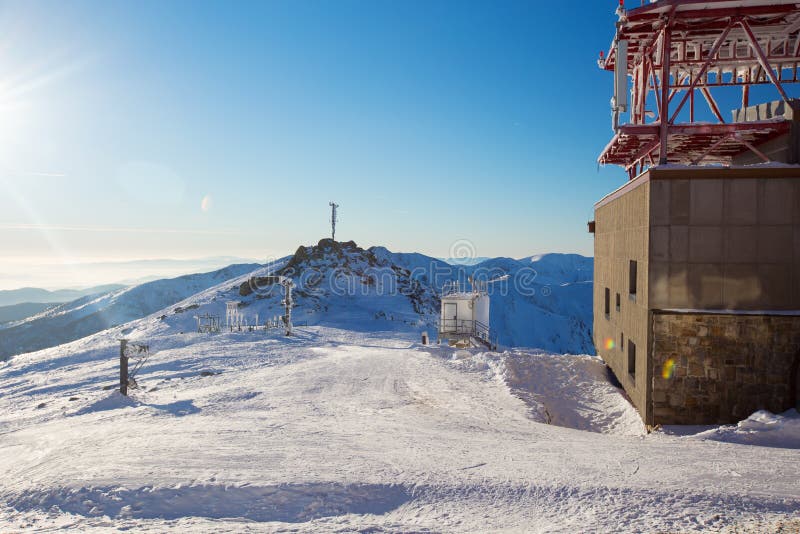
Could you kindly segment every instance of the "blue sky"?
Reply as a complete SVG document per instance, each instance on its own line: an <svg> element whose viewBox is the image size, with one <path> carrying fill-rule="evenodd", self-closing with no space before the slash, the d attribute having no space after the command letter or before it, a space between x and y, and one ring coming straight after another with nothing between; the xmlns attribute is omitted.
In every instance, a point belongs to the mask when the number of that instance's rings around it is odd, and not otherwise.
<svg viewBox="0 0 800 534"><path fill-rule="evenodd" d="M328 235L328 200L341 204L337 239L447 257L451 243L467 238L480 256L521 256L552 251L592 254L593 240L585 230L595 201L625 181L621 168L598 169L596 157L611 137L609 104L613 79L595 66L599 51L607 48L613 34L616 1L570 2L418 2L341 0L326 2L112 2L9 2L0 4L0 142L0 239L8 263L238 256L260 258L283 255Z"/></svg>

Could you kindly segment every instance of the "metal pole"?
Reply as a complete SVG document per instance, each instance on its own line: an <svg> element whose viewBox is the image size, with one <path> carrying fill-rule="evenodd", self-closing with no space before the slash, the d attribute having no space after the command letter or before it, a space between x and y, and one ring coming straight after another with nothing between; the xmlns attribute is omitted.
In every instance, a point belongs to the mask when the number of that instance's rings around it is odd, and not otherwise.
<svg viewBox="0 0 800 534"><path fill-rule="evenodd" d="M671 45L671 29L668 21L663 31L662 43L661 74L661 109L659 113L660 121L660 128L659 137L660 149L659 164L668 164L667 154L669 119L669 100Z"/></svg>
<svg viewBox="0 0 800 534"><path fill-rule="evenodd" d="M672 124L676 119L680 111L693 90L697 87L701 80L704 80L703 85L704 87L706 74L711 64L715 62L716 57L722 44L734 25L732 21L725 29L715 42L707 58L696 77L691 82L688 89L675 109L668 123ZM669 31L665 34L666 40L666 44L670 44L670 36ZM669 67L669 55L668 53L666 63L667 70Z"/></svg>
<svg viewBox="0 0 800 534"><path fill-rule="evenodd" d="M778 77L774 74L772 67L751 28L745 19L738 21L746 33L752 47L756 55L759 62L769 78L776 87L780 94L784 102L788 104L790 100L783 88ZM782 71L779 65L779 75Z"/></svg>
<svg viewBox="0 0 800 534"><path fill-rule="evenodd" d="M332 209L331 221L332 229L332 241L335 241L335 231L337 219L337 209L339 205L333 202L328 203Z"/></svg>
<svg viewBox="0 0 800 534"><path fill-rule="evenodd" d="M292 332L292 323L291 312L293 303L292 298L292 287L293 285L291 279L287 279L286 283L284 284L285 292L285 316L284 314L285 322L285 335L290 336Z"/></svg>
<svg viewBox="0 0 800 534"><path fill-rule="evenodd" d="M127 396L128 392L128 358L126 354L127 340L122 338L120 341L120 394Z"/></svg>

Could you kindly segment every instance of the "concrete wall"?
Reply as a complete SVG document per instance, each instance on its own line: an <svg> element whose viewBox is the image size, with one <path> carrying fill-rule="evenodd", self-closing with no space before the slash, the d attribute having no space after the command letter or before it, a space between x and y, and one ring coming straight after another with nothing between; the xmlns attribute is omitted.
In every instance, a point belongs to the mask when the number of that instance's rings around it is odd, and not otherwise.
<svg viewBox="0 0 800 534"><path fill-rule="evenodd" d="M800 108L800 101L794 100L788 106L783 100L758 104L745 108L733 110L732 115L733 122L744 122L768 120L778 118L792 121L790 132L761 144L755 147L773 162L796 164L800 155ZM743 145L741 153L733 157L732 165L750 165L763 163L762 159Z"/></svg>
<svg viewBox="0 0 800 534"><path fill-rule="evenodd" d="M733 423L745 418L756 410L765 409L778 413L795 406L798 400L798 367L800 363L800 316L779 316L716 314L681 314L657 312L653 314L653 366L651 419L645 421L650 424L692 424Z"/></svg>
<svg viewBox="0 0 800 534"><path fill-rule="evenodd" d="M759 310L800 310L800 168L767 168L744 169L650 170L650 271L649 302L652 309Z"/></svg>
<svg viewBox="0 0 800 534"><path fill-rule="evenodd" d="M793 132L788 134L784 134L761 144L756 147L757 149L773 162L788 163L796 163L797 156L798 152L797 141L800 137L794 132L797 128L796 122L792 127ZM732 164L737 166L761 164L763 161L758 155L742 146L742 152L732 158Z"/></svg>
<svg viewBox="0 0 800 534"><path fill-rule="evenodd" d="M644 418L649 380L647 360L648 348L648 258L649 238L648 227L650 204L650 184L641 177L626 185L624 190L598 203L595 210L594 311L594 341L598 353L613 371ZM629 260L637 261L638 277L636 298L629 297ZM636 346L636 374L632 377L628 372L628 341L633 341ZM604 288L610 289L610 313L606 316L604 308ZM620 294L620 309L616 309L616 294ZM614 348L606 348L607 339L613 340Z"/></svg>

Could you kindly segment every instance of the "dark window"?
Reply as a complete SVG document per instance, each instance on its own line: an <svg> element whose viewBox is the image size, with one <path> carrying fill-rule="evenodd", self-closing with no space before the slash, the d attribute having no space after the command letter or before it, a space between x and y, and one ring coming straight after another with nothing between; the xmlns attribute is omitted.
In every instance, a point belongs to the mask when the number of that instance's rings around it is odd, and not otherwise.
<svg viewBox="0 0 800 534"><path fill-rule="evenodd" d="M620 294L618 293L616 293L616 311L619 312L621 307Z"/></svg>
<svg viewBox="0 0 800 534"><path fill-rule="evenodd" d="M631 296L635 296L637 292L637 261L631 260L629 264L629 293Z"/></svg>
<svg viewBox="0 0 800 534"><path fill-rule="evenodd" d="M605 288L604 299L604 312L607 317L610 313L610 292L609 288Z"/></svg>
<svg viewBox="0 0 800 534"><path fill-rule="evenodd" d="M635 379L636 367L636 346L629 338L628 343L628 371L629 375Z"/></svg>
<svg viewBox="0 0 800 534"><path fill-rule="evenodd" d="M620 336L620 350L624 352L624 333L621 333Z"/></svg>

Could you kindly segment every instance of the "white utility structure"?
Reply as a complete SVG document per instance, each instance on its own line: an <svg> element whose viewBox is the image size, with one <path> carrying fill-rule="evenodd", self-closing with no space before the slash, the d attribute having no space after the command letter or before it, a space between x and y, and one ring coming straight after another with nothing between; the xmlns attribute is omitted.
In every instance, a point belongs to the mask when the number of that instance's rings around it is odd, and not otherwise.
<svg viewBox="0 0 800 534"><path fill-rule="evenodd" d="M288 277L280 275L268 275L262 278L263 283L267 285L274 284L278 284L282 286L284 293L284 297L281 302L284 307L284 314L281 319L285 328L285 335L288 336L292 334L292 309L294 302L292 296L292 290L294 286L293 280Z"/></svg>
<svg viewBox="0 0 800 534"><path fill-rule="evenodd" d="M235 329L240 330L242 326L246 326L246 321L243 315L240 313L239 309L240 301L228 301L226 304L226 325L231 332Z"/></svg>
<svg viewBox="0 0 800 534"><path fill-rule="evenodd" d="M205 314L193 317L197 322L197 331L200 333L215 333L220 332L220 317L206 313Z"/></svg>
<svg viewBox="0 0 800 534"><path fill-rule="evenodd" d="M489 328L490 320L490 301L488 293L488 284L507 279L507 275L503 276L489 281L476 281L469 279L470 286L469 290L457 281L445 283L442 291L441 302L441 311L438 335L438 341L446 340L454 345L468 346L476 342L495 350L497 346L496 337Z"/></svg>

